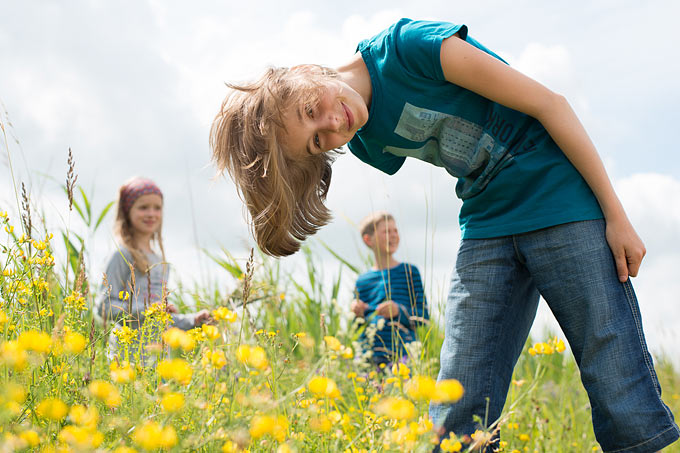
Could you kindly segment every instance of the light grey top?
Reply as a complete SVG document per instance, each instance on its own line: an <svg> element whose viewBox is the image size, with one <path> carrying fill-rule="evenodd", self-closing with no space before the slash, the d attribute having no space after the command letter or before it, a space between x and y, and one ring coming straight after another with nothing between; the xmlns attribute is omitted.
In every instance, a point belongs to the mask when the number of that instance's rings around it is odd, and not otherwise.
<svg viewBox="0 0 680 453"><path fill-rule="evenodd" d="M132 288L132 276L130 268L133 261L132 255L126 247L122 246L109 257L105 273L108 287L102 282L99 294L95 302L95 312L106 321L121 326L126 318L128 327L139 330L144 321L144 311L152 304L162 300L163 292L167 290L167 285L169 274L169 263L163 262L162 257L155 253L146 253L150 269L148 275L135 268L134 273L134 292ZM171 317L175 326L184 330L190 329L194 327L195 314L178 314L172 313ZM109 340L110 348L109 355L114 356L118 348L118 341L112 330ZM140 338L130 350L130 356L133 357L139 349ZM119 297L121 291L126 291L131 295L127 301Z"/></svg>

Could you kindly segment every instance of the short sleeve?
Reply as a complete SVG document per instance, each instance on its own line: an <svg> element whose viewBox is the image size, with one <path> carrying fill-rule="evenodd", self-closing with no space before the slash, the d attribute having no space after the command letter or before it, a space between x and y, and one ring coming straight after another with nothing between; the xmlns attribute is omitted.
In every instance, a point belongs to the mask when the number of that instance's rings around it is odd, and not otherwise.
<svg viewBox="0 0 680 453"><path fill-rule="evenodd" d="M445 80L441 64L440 56L442 41L458 32L460 37L465 40L467 36L467 27L446 22L414 21L407 19L403 19L397 23L391 37L395 52L402 67L409 72L413 74L435 80Z"/></svg>

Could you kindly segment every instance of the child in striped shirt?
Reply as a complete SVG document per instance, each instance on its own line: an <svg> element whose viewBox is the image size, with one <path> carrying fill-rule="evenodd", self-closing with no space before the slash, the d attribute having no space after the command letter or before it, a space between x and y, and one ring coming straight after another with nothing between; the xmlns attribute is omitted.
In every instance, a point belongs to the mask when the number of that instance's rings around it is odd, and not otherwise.
<svg viewBox="0 0 680 453"><path fill-rule="evenodd" d="M360 275L357 280L355 290L356 298L352 301L351 308L355 315L366 319L368 323L376 326L376 333L371 346L372 352L371 360L377 365L397 361L406 355L405 344L416 340L415 330L417 325L430 319L419 271L414 265L397 261L393 256L399 246L399 234L393 216L385 211L379 211L371 214L362 221L360 227L362 239L367 246L372 249L375 259L375 265L373 269Z"/></svg>

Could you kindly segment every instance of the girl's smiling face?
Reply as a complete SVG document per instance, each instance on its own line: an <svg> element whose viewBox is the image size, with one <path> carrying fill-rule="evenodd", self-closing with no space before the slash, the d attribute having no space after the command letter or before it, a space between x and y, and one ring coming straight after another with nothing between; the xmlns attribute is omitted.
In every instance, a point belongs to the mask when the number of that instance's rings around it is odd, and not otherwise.
<svg viewBox="0 0 680 453"><path fill-rule="evenodd" d="M139 197L134 203L130 209L129 214L130 223L135 233L140 235L149 236L156 232L160 229L162 219L163 203L162 197L156 194L147 194Z"/></svg>
<svg viewBox="0 0 680 453"><path fill-rule="evenodd" d="M304 103L290 106L285 113L283 119L284 129L280 135L280 142L286 156L293 160L300 160L310 155L318 154L339 148L349 142L354 135L368 120L368 109L360 94L341 80L335 79L329 79L323 83L318 99L314 104Z"/></svg>

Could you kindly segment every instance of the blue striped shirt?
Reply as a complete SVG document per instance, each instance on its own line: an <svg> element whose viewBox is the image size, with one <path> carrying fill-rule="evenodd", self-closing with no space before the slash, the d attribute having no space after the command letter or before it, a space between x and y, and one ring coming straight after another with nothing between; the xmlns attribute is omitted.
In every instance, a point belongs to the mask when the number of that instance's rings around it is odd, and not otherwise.
<svg viewBox="0 0 680 453"><path fill-rule="evenodd" d="M415 340L415 327L424 320L430 319L420 275L418 270L413 264L401 263L396 266L388 269L372 270L360 275L356 281L355 296L368 305L364 315L367 323L378 326L380 319L384 320L384 327L377 331L372 347L375 356L386 356L390 358L399 358L405 354L404 344ZM376 307L387 300L392 300L400 306L399 314L390 320L376 314ZM363 341L367 339L362 335Z"/></svg>

